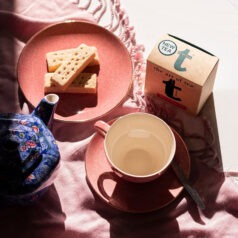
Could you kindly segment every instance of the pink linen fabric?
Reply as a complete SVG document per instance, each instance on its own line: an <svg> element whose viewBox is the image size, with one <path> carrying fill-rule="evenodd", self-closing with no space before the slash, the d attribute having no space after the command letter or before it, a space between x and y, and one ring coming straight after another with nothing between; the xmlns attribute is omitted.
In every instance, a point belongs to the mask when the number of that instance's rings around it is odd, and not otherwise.
<svg viewBox="0 0 238 238"><path fill-rule="evenodd" d="M21 207L17 206L7 207L0 204L0 237L29 237L44 238L48 237L81 238L112 238L123 237L127 238L164 237L236 237L238 230L238 210L237 171L223 172L213 100L211 96L200 115L196 117L187 114L162 101L156 100L150 98L144 99L141 89L143 84L145 63L143 57L143 46L137 44L134 29L129 23L129 18L118 0L78 1L64 1L60 0L50 1L31 1L27 0L11 1L0 0L0 112L18 112L27 113L32 110L25 101L18 87L16 73L17 62L19 55L27 40L36 32L51 23L69 19L85 20L100 24L115 33L127 47L131 55L134 66L134 85L133 89L125 102L101 119L110 120L121 115L138 110L145 111L158 115L178 131L185 141L190 152L192 166L191 181L206 204L206 210L199 210L185 191L170 205L157 211L143 214L132 214L119 211L104 203L90 189L86 179L85 164L85 153L94 131L93 127L94 121L85 123L71 123L55 122L53 132L59 146L62 158L60 170L54 183L42 198L33 205Z"/></svg>

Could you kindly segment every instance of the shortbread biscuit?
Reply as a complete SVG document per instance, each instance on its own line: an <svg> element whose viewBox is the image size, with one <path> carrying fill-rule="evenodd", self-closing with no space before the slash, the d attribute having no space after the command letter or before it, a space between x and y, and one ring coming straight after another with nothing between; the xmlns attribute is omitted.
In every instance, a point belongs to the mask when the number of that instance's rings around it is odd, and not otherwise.
<svg viewBox="0 0 238 238"><path fill-rule="evenodd" d="M68 60L71 55L72 54L76 52L77 52L80 47L81 46L85 47L86 46L85 44L81 44L79 47L75 48L68 49L56 51L50 52L49 51L46 55L47 66L48 72L54 72L63 62ZM92 60L88 65L89 66L99 65L99 59L98 52L96 48L97 47L92 46L95 51L95 56Z"/></svg>
<svg viewBox="0 0 238 238"><path fill-rule="evenodd" d="M70 85L64 90L56 85L53 84L51 80L52 73L46 73L45 76L44 88L46 93L53 93L51 92L58 93L90 93L95 94L97 91L97 75L94 73L80 73Z"/></svg>
<svg viewBox="0 0 238 238"><path fill-rule="evenodd" d="M59 68L54 72L51 78L51 81L55 84L60 87L62 87L62 90L64 90L71 84L78 74L82 72L84 69L94 57L95 55L95 49L92 47L84 46L80 46L77 52L76 52L72 54L71 55L68 60L63 62Z"/></svg>

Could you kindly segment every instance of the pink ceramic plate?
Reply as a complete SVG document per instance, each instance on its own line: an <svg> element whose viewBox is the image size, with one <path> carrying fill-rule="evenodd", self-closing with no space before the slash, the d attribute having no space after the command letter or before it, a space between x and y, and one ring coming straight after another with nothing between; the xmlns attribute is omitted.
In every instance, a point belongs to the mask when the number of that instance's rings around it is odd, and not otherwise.
<svg viewBox="0 0 238 238"><path fill-rule="evenodd" d="M123 180L115 175L108 163L105 155L103 146L104 138L100 135L97 132L89 144L86 155L86 167L87 179L92 189L103 201L116 208L123 211L137 213L142 213L157 210L169 204L176 199L176 197L183 191L183 187L179 181L171 168L170 168L159 178L151 182L145 183L134 183ZM185 144L177 132L173 130L175 135L177 148L174 160L175 159L187 177L189 177L190 171L190 158Z"/></svg>
<svg viewBox="0 0 238 238"><path fill-rule="evenodd" d="M20 87L27 100L35 107L44 95L44 75L47 71L46 60L45 56L47 52L76 47L83 42L88 45L97 47L100 60L100 65L97 69L98 73L98 84L97 95L83 94L59 94L60 98L55 115L55 119L66 121L88 121L99 117L105 114L124 101L132 83L132 78L133 68L129 53L121 41L117 37L107 30L97 25L85 22L72 21L51 25L38 33L30 39L24 48L19 59L18 66L18 79Z"/></svg>

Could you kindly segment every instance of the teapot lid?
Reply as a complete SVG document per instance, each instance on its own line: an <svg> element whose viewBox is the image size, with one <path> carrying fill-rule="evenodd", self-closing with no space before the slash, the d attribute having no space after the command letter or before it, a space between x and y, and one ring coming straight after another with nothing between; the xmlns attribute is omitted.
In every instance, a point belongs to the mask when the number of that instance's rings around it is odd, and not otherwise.
<svg viewBox="0 0 238 238"><path fill-rule="evenodd" d="M19 195L33 192L43 185L43 183L46 182L59 162L60 155L58 147L52 134L42 121L37 117L30 115L8 113L0 115L0 194Z"/></svg>

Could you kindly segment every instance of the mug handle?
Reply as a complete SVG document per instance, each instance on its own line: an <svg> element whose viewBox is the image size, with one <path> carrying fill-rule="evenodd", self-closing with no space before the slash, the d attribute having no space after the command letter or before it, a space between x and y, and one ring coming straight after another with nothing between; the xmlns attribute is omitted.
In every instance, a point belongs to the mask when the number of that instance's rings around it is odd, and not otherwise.
<svg viewBox="0 0 238 238"><path fill-rule="evenodd" d="M110 125L105 122L101 120L97 121L94 125L94 127L99 134L105 137L110 127Z"/></svg>
<svg viewBox="0 0 238 238"><path fill-rule="evenodd" d="M100 192L103 196L105 198L111 203L113 203L113 197L108 194L104 186L104 181L107 180L111 180L115 182L117 184L119 181L119 177L117 177L117 176L114 172L110 171L106 172L105 172L100 175L97 182L97 186Z"/></svg>

